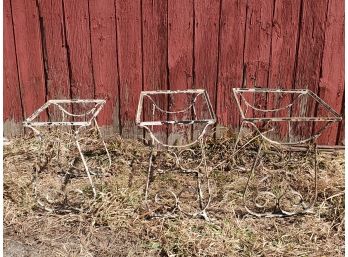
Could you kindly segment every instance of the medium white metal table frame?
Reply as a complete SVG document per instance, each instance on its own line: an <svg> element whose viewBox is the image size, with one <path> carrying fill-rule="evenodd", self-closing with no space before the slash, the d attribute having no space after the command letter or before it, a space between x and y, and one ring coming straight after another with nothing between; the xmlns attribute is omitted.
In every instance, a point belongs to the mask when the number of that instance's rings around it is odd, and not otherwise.
<svg viewBox="0 0 348 257"><path fill-rule="evenodd" d="M207 93L204 89L195 89L191 90L179 90L175 91L171 90L145 91L141 91L136 118L136 122L139 127L146 129L150 136L151 140L151 148L145 192L145 202L148 207L149 200L149 193L151 181L153 174L153 162L155 145L164 147L174 156L176 165L169 170L158 172L160 174L167 172L177 172L183 174L191 174L195 176L197 180L197 192L200 206L200 210L196 212L192 212L188 213L181 208L180 199L181 192L177 194L165 188L154 196L154 202L160 205L160 194L166 191L168 195L174 198L174 204L169 215L154 214L155 217L166 216L173 216L175 211L180 211L185 214L192 217L201 216L208 220L206 209L210 202L210 195L209 180L207 168L207 162L205 152L205 141L203 139L208 127L214 124L217 121ZM193 126L198 123L203 126L202 131L195 140L184 144L172 144L168 142L162 142L155 134L155 129L164 126ZM169 103L167 109L159 105L154 98L161 96L168 100L171 97L187 96L188 102L186 106L178 110L171 110ZM183 155L189 152L195 154L199 150L201 158L197 165L193 168L187 168ZM197 114L196 109L197 99L203 99L206 108L205 112L207 112L205 118L200 119ZM209 195L207 199L203 199L204 197L201 188L201 180L203 177L207 179ZM152 115L149 119L144 118L144 101L149 101L150 105L149 110ZM166 117L161 119L155 117L155 111ZM175 117L185 113L189 114L184 118L175 119ZM192 150L192 147L196 145L199 149Z"/></svg>

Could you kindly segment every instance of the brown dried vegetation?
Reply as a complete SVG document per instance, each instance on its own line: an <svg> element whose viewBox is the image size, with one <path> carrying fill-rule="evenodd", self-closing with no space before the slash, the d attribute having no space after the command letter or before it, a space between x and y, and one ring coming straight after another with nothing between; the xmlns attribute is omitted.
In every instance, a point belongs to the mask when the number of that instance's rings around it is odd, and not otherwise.
<svg viewBox="0 0 348 257"><path fill-rule="evenodd" d="M96 201L91 200L92 193L87 178L79 177L81 165L76 149L70 139L66 139L67 144L61 153L62 159L56 160L56 144L45 144L45 148L39 160L37 159L38 143L34 137L14 139L10 145L4 147L4 254L10 256L344 256L344 156L341 152L320 153L319 160L318 202L315 207L315 214L283 218L256 218L247 214L243 207L242 199L243 189L249 174L230 164L218 166L212 173L212 181L211 186L213 197L208 211L211 221L190 218L180 214L175 218L151 218L143 203L143 198L149 154L149 148L138 141L123 139L119 137L109 138L107 142L113 161L111 169L107 170L107 159L101 143L86 143L88 147L89 162L92 167L101 167L106 175L98 178L97 185L101 193ZM207 152L211 168L230 158L235 138L230 134L218 139L208 139ZM34 197L33 175L37 170L36 194L41 203L46 201L44 207L39 205ZM251 154L246 151L244 161L251 162ZM76 169L69 168L68 162L73 159ZM297 179L305 187L309 181ZM162 181L161 185L169 177L163 176ZM48 139L54 138L54 134L48 134ZM63 190L69 196L64 198ZM177 182L183 179L178 175Z"/></svg>

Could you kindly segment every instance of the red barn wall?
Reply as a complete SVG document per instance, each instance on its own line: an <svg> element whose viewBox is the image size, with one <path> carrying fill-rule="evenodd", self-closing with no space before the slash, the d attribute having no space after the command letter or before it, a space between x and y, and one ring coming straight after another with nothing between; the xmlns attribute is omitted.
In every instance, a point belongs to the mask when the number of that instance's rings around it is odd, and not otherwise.
<svg viewBox="0 0 348 257"><path fill-rule="evenodd" d="M138 98L141 90L200 88L207 89L220 124L235 129L239 127L239 116L230 90L234 87L258 85L273 88L310 88L342 115L344 111L344 0L222 0L203 1L193 0L4 0L4 113L5 135L14 135L23 132L19 123L49 98L107 98L107 104L99 117L99 123L126 137L141 135L134 122ZM319 144L344 144L344 123L331 126L321 137Z"/></svg>

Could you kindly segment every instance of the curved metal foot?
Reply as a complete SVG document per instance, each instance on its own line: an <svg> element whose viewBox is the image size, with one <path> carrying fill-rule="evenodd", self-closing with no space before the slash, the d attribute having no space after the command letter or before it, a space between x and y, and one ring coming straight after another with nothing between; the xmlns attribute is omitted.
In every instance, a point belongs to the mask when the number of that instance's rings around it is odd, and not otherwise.
<svg viewBox="0 0 348 257"><path fill-rule="evenodd" d="M288 188L282 195L278 196L274 193L268 190L254 191L254 194L252 195L253 203L253 207L260 210L260 211L255 211L250 208L247 203L247 199L246 195L250 184L251 179L254 175L256 167L261 155L263 144L261 143L260 145L252 167L244 190L243 197L244 206L247 212L257 217L285 217L309 213L313 213L312 210L315 204L317 197L317 172L318 168L317 161L317 149L314 143L314 194L311 198L309 203L305 204L303 196L298 192L290 188ZM292 201L292 206L299 210L290 211L285 209L282 202L285 199L289 199ZM258 181L261 182L267 180L268 176ZM294 202L294 201L298 200L295 204ZM309 150L311 146L308 146ZM269 210L267 211L262 211L262 210Z"/></svg>

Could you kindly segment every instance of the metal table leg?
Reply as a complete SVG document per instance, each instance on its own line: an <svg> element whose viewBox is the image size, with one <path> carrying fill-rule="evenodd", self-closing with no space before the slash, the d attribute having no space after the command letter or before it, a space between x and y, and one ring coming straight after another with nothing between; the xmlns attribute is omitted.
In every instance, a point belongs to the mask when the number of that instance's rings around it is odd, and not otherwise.
<svg viewBox="0 0 348 257"><path fill-rule="evenodd" d="M190 212L185 210L181 205L180 197L182 192L176 193L170 190L166 189L162 189L156 193L153 200L156 204L161 205L160 200L160 196L165 194L169 197L173 198L173 205L170 209L170 213L160 214L155 214L154 217L170 217L175 216L175 212L179 211L188 216L195 217L199 216L205 218L203 219L209 220L209 218L206 210L210 203L211 199L211 195L209 181L209 173L206 160L204 140L202 138L199 142L199 150L201 153L201 160L197 167L192 169L185 167L185 160L180 156L185 151L194 151L190 149L181 150L177 153L174 153L176 165L176 167L172 167L174 171L170 170L164 171L156 175L158 176L163 173L172 172L183 175L187 175L192 176L195 181L196 179L196 188L197 198L199 202L199 210L194 212ZM150 201L149 197L149 193L151 189L151 185L155 171L153 169L154 146L152 143L149 159L149 163L147 175L147 180L145 190L145 202L149 211L152 212L156 212L156 210L150 210L149 205ZM202 183L207 183L207 195L205 195L202 188ZM161 209L160 205L157 209ZM199 171L203 169L203 172ZM183 190L188 190L187 188Z"/></svg>
<svg viewBox="0 0 348 257"><path fill-rule="evenodd" d="M308 144L308 153L310 153L314 159L313 190L313 195L307 204L304 197L300 192L299 192L291 188L286 187L283 194L273 190L265 189L263 185L260 191L257 185L254 190L250 188L251 180L256 180L256 184L261 184L266 181L272 175L267 175L258 180L256 176L257 172L258 163L262 161L263 148L264 142L262 141L259 146L251 170L250 168L248 179L244 190L243 197L244 206L248 213L258 217L280 217L298 215L296 214L310 213L314 207L317 197L317 172L318 168L317 161L317 149L316 144ZM287 197L291 197L293 201L297 198L297 203L292 204L292 207L296 207L297 210L288 210L284 203L287 199ZM269 187L278 186L280 191L284 190L281 184L275 185L270 183ZM259 169L264 169L263 165L259 165Z"/></svg>

